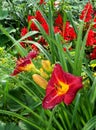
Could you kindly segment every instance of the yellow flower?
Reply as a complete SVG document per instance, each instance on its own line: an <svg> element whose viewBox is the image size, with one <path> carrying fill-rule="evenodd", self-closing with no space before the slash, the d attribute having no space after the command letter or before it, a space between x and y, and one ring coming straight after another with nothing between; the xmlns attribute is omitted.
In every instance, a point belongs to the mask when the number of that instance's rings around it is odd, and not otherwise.
<svg viewBox="0 0 96 130"><path fill-rule="evenodd" d="M42 60L42 66L45 71L49 72L53 71L52 70L51 64L49 60Z"/></svg>
<svg viewBox="0 0 96 130"><path fill-rule="evenodd" d="M32 77L35 83L44 89L46 89L48 83L47 80L46 80L41 76L37 74L33 74Z"/></svg>
<svg viewBox="0 0 96 130"><path fill-rule="evenodd" d="M94 71L93 76L96 77L96 72L95 73Z"/></svg>
<svg viewBox="0 0 96 130"><path fill-rule="evenodd" d="M92 68L96 67L96 64L92 64L90 65Z"/></svg>
<svg viewBox="0 0 96 130"><path fill-rule="evenodd" d="M44 72L43 68L40 68L40 75L46 79L49 77L47 73L45 72Z"/></svg>

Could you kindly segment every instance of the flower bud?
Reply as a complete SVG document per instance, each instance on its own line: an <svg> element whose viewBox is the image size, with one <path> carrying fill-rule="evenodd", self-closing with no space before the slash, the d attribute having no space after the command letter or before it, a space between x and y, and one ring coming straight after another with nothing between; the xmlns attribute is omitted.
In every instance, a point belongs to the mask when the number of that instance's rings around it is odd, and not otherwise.
<svg viewBox="0 0 96 130"><path fill-rule="evenodd" d="M49 72L53 71L52 70L51 64L49 60L42 60L42 66L45 71Z"/></svg>
<svg viewBox="0 0 96 130"><path fill-rule="evenodd" d="M49 77L47 73L42 69L44 68L40 68L40 75L46 79Z"/></svg>
<svg viewBox="0 0 96 130"><path fill-rule="evenodd" d="M35 83L44 89L46 89L48 83L47 80L46 80L41 76L37 74L33 74L32 77Z"/></svg>

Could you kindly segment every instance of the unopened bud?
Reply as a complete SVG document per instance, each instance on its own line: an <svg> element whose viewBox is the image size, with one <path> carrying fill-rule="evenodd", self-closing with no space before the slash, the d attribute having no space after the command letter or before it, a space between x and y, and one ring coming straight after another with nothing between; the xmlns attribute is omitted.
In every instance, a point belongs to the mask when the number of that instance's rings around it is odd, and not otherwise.
<svg viewBox="0 0 96 130"><path fill-rule="evenodd" d="M33 74L32 77L35 83L37 84L44 89L46 89L48 83L47 80L46 80L41 76L37 74Z"/></svg>
<svg viewBox="0 0 96 130"><path fill-rule="evenodd" d="M42 66L45 71L49 72L53 71L52 70L51 64L49 60L42 60Z"/></svg>
<svg viewBox="0 0 96 130"><path fill-rule="evenodd" d="M49 77L47 73L45 72L44 72L43 68L40 68L40 75L46 79Z"/></svg>

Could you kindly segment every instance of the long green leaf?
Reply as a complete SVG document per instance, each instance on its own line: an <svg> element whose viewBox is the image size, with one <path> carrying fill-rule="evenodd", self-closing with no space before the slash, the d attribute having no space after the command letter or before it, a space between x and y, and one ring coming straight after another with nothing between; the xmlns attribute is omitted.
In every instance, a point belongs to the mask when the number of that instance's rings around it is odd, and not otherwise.
<svg viewBox="0 0 96 130"><path fill-rule="evenodd" d="M92 130L96 128L96 116L95 116L91 118L86 124L82 130Z"/></svg>
<svg viewBox="0 0 96 130"><path fill-rule="evenodd" d="M10 39L14 46L15 45L17 49L17 50L19 53L20 54L22 55L20 56L26 56L27 52L26 49L22 48L22 46L17 42L19 41L17 41L8 33L4 27L0 24L0 29L9 39L9 41Z"/></svg>
<svg viewBox="0 0 96 130"><path fill-rule="evenodd" d="M60 38L58 34L54 35L56 36L56 39L57 43L56 41L57 45L56 43L58 50L59 56L61 65L62 65L63 68L67 73L68 71L66 60L66 57L64 53L64 52Z"/></svg>
<svg viewBox="0 0 96 130"><path fill-rule="evenodd" d="M76 120L75 121L76 117L78 108L80 104L80 95L81 97L80 92L77 96L74 109L73 112L71 125L72 128L73 124Z"/></svg>
<svg viewBox="0 0 96 130"><path fill-rule="evenodd" d="M10 116L15 117L27 123L33 127L34 127L39 130L43 130L41 128L36 125L26 118L22 116L21 115L14 112L4 110L0 110L1 115L2 114L5 114Z"/></svg>
<svg viewBox="0 0 96 130"><path fill-rule="evenodd" d="M16 102L24 108L28 110L30 112L38 119L43 122L42 116L41 118L37 113L36 113L24 104L19 100L11 95L9 94L7 94L7 96ZM4 91L0 91L0 93L4 94Z"/></svg>
<svg viewBox="0 0 96 130"><path fill-rule="evenodd" d="M51 55L47 52L48 51L44 49L43 46L38 43L34 41L24 41L22 42L33 44L37 46L37 49L38 47L40 51L45 55L47 59L51 61Z"/></svg>
<svg viewBox="0 0 96 130"><path fill-rule="evenodd" d="M95 77L91 88L90 91L90 102L93 104L95 104L96 96L96 77Z"/></svg>

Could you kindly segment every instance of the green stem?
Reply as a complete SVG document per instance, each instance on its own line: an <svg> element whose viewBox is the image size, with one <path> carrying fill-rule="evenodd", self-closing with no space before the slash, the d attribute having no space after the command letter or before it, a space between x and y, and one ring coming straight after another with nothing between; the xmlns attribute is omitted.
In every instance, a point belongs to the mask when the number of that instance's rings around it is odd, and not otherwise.
<svg viewBox="0 0 96 130"><path fill-rule="evenodd" d="M50 130L50 129L54 115L57 108L56 106L52 111L50 118L48 122L49 122L46 130Z"/></svg>

